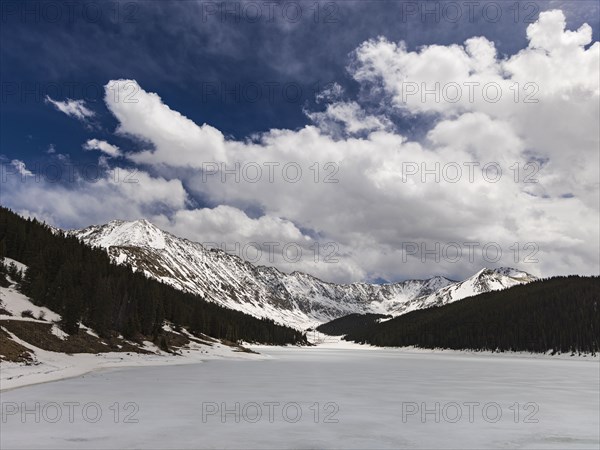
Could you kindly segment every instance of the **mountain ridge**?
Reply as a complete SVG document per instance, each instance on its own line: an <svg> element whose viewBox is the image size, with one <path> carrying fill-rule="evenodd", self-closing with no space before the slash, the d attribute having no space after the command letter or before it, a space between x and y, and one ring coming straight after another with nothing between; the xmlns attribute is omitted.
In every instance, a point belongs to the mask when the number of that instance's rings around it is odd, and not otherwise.
<svg viewBox="0 0 600 450"><path fill-rule="evenodd" d="M352 313L366 313L399 315L415 310L456 301L469 296L532 281L537 278L525 272L510 268L489 269L485 268L463 281L455 281L442 276L436 276L422 280L407 280L395 283L375 284L360 282L341 284L324 281L310 274L298 271L286 273L269 266L257 266L221 249L208 249L201 244L172 234L159 228L144 218L134 221L114 220L102 225L95 225L78 230L70 230L65 233L76 237L87 245L104 248L116 264L128 264L136 271L140 270L147 275L178 289L198 295L227 307L259 317L267 317L300 329L306 329Z"/></svg>

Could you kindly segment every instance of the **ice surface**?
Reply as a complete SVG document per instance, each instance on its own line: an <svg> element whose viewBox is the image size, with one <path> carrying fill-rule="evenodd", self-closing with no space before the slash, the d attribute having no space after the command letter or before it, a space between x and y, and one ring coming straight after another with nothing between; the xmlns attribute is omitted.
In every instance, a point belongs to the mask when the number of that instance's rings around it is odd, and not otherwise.
<svg viewBox="0 0 600 450"><path fill-rule="evenodd" d="M3 411L18 404L17 413L2 416L1 448L395 448L599 448L599 359L563 359L532 356L358 348L345 343L347 348L321 346L316 348L258 348L270 358L259 360L215 360L200 364L103 370L80 377L2 392ZM78 402L72 424L63 405L61 420L49 423L56 415L50 403ZM434 412L426 416L401 414L411 405L434 410L437 403L446 408L437 422ZM101 408L102 417L93 424L83 419L82 406L94 402ZM36 402L47 411L36 424L34 414L22 417L21 408L34 409ZM454 402L461 406L463 417L452 424L456 412L450 405ZM465 402L477 402L471 423ZM500 406L502 415L496 423L492 421L496 413L495 404ZM87 419L95 418L95 407L88 410ZM277 402L272 414L265 402ZM519 416L515 422L514 404L519 403ZM138 423L124 423L129 413ZM260 406L261 418L256 420L256 404ZM303 415L294 422L298 405ZM482 409L484 405L490 405L485 420ZM115 424L115 402L120 413ZM231 411L222 418L220 413L226 408Z"/></svg>

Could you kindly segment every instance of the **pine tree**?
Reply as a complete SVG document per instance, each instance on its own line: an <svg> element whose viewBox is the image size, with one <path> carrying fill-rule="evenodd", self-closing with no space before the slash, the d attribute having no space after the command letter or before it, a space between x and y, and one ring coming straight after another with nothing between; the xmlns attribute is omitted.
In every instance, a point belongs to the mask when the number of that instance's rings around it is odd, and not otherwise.
<svg viewBox="0 0 600 450"><path fill-rule="evenodd" d="M109 336L113 333L120 333L131 339L151 336L158 342L158 337L164 334L162 327L165 319L177 326L189 326L198 332L222 339L269 343L306 343L306 336L297 330L252 317L238 311L231 310L212 303L201 297L182 292L132 271L130 267L113 265L104 250L89 248L73 237L67 237L62 233L56 233L35 219L23 219L6 208L0 207L0 250L8 257L23 263L28 266L20 285L21 292L30 297L34 304L48 307L62 315L61 326L67 333L77 333L81 322L95 329L99 335Z"/></svg>

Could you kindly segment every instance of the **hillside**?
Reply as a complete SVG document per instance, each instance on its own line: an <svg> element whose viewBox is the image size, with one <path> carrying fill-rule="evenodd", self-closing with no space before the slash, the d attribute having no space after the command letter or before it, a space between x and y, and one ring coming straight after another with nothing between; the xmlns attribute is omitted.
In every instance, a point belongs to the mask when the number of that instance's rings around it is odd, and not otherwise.
<svg viewBox="0 0 600 450"><path fill-rule="evenodd" d="M505 351L597 353L600 349L600 277L588 277L571 276L546 279L504 290L485 293L446 305L412 312L381 323L375 323L349 333L344 339L379 346L414 346L426 348L433 348Z"/></svg>
<svg viewBox="0 0 600 450"><path fill-rule="evenodd" d="M316 328L317 331L332 336L341 336L356 332L376 324L383 320L389 320L393 316L377 314L350 314L350 315L342 317L321 325Z"/></svg>
<svg viewBox="0 0 600 450"><path fill-rule="evenodd" d="M306 343L305 334L294 329L223 307L191 293L182 292L148 277L142 273L135 273L127 266L113 264L105 251L91 248L74 237L68 237L34 220L27 220L4 208L0 208L0 256L5 256L25 264L28 268L19 285L22 294L28 297L35 305L47 307L61 316L60 329L69 334L78 334L81 323L91 328L102 338L122 334L125 338L140 341L145 339L155 342L163 342L165 322L187 327L192 331L219 339L280 345Z"/></svg>
<svg viewBox="0 0 600 450"><path fill-rule="evenodd" d="M180 238L160 229L146 220L128 221L115 220L105 224L66 232L92 247L104 249L116 264L130 265L132 269L185 292L201 296L220 305L261 318L268 317L279 323L303 330L352 313L363 314L367 313L399 315L414 310L449 303L476 294L532 281L535 277L525 272L508 268L484 269L464 281L454 281L438 275L424 280L407 280L394 283L376 284L365 283L339 284L324 281L309 274L300 272L284 273L273 267L256 266L236 256L219 249L209 249L198 243Z"/></svg>

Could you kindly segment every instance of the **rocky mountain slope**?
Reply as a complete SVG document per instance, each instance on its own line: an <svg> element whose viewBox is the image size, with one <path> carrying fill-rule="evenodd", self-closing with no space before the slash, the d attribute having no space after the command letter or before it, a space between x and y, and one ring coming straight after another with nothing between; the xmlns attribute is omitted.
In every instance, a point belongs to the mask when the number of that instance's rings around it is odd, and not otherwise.
<svg viewBox="0 0 600 450"><path fill-rule="evenodd" d="M284 324L304 329L353 313L402 314L413 310L451 302L480 293L529 282L536 278L527 273L507 268L483 270L465 281L457 282L438 276L425 280L410 280L382 285L364 283L338 284L326 282L308 274L299 272L287 274L271 267L256 266L220 249L207 249L200 244L183 239L161 230L146 220L128 222L116 220L106 224L67 232L89 245L106 249L114 262L129 265L136 270L178 289L196 294L227 307L259 317L267 317Z"/></svg>

